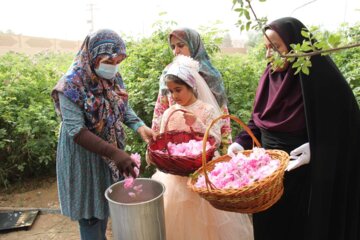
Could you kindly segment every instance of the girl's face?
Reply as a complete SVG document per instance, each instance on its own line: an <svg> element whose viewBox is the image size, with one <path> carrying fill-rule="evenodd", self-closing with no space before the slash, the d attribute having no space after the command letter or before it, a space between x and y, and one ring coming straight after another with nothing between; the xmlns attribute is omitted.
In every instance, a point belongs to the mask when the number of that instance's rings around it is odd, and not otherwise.
<svg viewBox="0 0 360 240"><path fill-rule="evenodd" d="M271 41L279 51L279 52L283 54L287 54L289 51L286 45L281 38L278 33L273 30L269 29L267 29L265 33ZM276 50L274 49L273 48L269 40L264 36L266 51L266 58L271 58ZM285 61L284 65L275 69L275 72L280 72L286 70L289 64L289 62L287 61Z"/></svg>
<svg viewBox="0 0 360 240"><path fill-rule="evenodd" d="M186 85L176 83L173 81L167 81L166 84L169 91L170 92L173 99L176 103L182 106L187 106L193 104L196 100L196 98L191 88Z"/></svg>
<svg viewBox="0 0 360 240"><path fill-rule="evenodd" d="M178 38L174 36L172 36L170 40L170 45L174 55L176 56L178 55L182 55L190 57L191 55L188 45L186 43L182 41Z"/></svg>

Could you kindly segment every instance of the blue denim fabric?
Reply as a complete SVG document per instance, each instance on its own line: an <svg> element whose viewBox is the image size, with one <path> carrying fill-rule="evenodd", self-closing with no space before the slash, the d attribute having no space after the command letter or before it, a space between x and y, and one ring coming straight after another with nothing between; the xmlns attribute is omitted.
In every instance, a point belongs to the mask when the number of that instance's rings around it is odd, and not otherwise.
<svg viewBox="0 0 360 240"><path fill-rule="evenodd" d="M102 219L94 218L90 218L92 219L83 219L79 220L80 232L81 240L106 240L106 230L107 226L108 218Z"/></svg>

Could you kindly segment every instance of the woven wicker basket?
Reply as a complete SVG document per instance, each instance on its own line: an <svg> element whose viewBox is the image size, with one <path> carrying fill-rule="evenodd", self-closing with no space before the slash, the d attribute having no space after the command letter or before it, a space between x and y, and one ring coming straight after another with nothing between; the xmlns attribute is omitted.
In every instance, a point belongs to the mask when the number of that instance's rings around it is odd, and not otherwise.
<svg viewBox="0 0 360 240"><path fill-rule="evenodd" d="M204 159L203 155L202 167L195 171L188 181L188 187L212 204L215 208L227 211L245 213L255 213L266 210L279 200L283 193L283 178L285 170L289 160L289 155L285 152L281 150L266 150L272 159L276 159L280 160L280 164L279 168L266 178L256 181L251 184L238 189L216 189L209 179L207 173L214 169L216 163L229 161L231 157L227 155L224 155L207 163ZM214 120L208 127L203 140L205 144L210 129L216 121L226 118L230 118L240 124L252 138L256 146L260 148L260 144L251 131L241 120L234 116L230 115L223 115ZM195 187L199 174L203 174L205 178L206 187L200 188ZM251 150L244 150L243 154L248 155L253 151Z"/></svg>
<svg viewBox="0 0 360 240"><path fill-rule="evenodd" d="M196 156L180 156L170 155L166 145L170 142L177 144L185 142L188 142L193 139L202 141L204 137L204 133L195 132L190 128L191 132L179 131L167 131L168 121L165 124L165 129L164 133L160 134L155 141L150 142L148 146L148 157L149 161L155 165L159 170L163 172L181 176L187 176L202 166L202 158L204 157L206 162L213 158L216 148L216 143L215 138L211 136L206 138L209 143L210 143L211 147L206 151L204 149L204 154L200 154ZM177 109L170 114L168 119L177 111L188 112L182 109Z"/></svg>

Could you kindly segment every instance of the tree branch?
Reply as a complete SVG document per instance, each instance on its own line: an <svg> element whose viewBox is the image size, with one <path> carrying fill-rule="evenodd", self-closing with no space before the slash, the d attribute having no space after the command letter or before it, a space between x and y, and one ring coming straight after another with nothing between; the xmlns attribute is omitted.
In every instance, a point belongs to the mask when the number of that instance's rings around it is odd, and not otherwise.
<svg viewBox="0 0 360 240"><path fill-rule="evenodd" d="M281 56L282 56L282 55L279 50L270 39L265 32L265 30L262 23L261 22L258 18L250 2L250 0L246 0L247 4L248 3L250 10L251 8L252 14L253 14L255 19L259 26L263 34L267 39L270 43L274 50Z"/></svg>
<svg viewBox="0 0 360 240"><path fill-rule="evenodd" d="M341 50L357 47L359 47L360 45L360 43L355 43L340 47L330 49L315 51L304 53L297 54L293 54L289 53L284 55L279 50L273 43L269 38L265 32L263 25L259 19L258 18L250 2L250 0L246 0L251 11L263 34L267 39L270 43L274 50L278 53L280 57L286 58L290 58L295 57L295 58L302 57L309 57L321 54L335 52ZM313 2L314 1L307 3L308 4Z"/></svg>
<svg viewBox="0 0 360 240"><path fill-rule="evenodd" d="M337 51L351 48L358 47L360 46L360 43L353 43L355 44L350 44L345 46L334 48L324 50L308 52L307 53L295 54L284 54L286 55L280 54L280 57L288 58L295 57L305 57L317 55L325 53L329 53Z"/></svg>

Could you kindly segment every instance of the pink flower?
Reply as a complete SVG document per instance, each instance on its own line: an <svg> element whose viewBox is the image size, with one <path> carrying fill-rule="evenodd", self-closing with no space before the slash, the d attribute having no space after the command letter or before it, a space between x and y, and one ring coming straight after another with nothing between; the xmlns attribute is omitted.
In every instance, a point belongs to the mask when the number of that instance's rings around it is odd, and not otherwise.
<svg viewBox="0 0 360 240"><path fill-rule="evenodd" d="M137 153L133 153L135 154L131 154L130 156L135 163L136 163L137 167L140 167L141 161L141 155Z"/></svg>
<svg viewBox="0 0 360 240"><path fill-rule="evenodd" d="M133 188L136 192L136 194L138 194L142 192L143 191L142 188L143 185L141 184L138 185L133 187Z"/></svg>
<svg viewBox="0 0 360 240"><path fill-rule="evenodd" d="M181 143L177 144L170 142L167 145L169 151L169 155L170 154L174 156L187 156L192 157L197 156L202 153L202 141L193 140L193 139L188 142ZM206 145L206 150L210 149L211 146L209 142L207 142Z"/></svg>
<svg viewBox="0 0 360 240"><path fill-rule="evenodd" d="M209 179L218 189L236 188L240 188L247 185L251 184L256 181L264 178L272 174L278 168L280 164L279 160L272 160L270 156L266 153L265 149L259 148L254 148L252 153L248 156L243 155L245 154L240 153L235 156L227 162L222 162L216 163L212 171L208 173ZM200 188L205 187L205 179L203 175L200 175L195 185L196 187Z"/></svg>
<svg viewBox="0 0 360 240"><path fill-rule="evenodd" d="M140 185L134 186L133 189L137 191L142 188L143 185L141 183Z"/></svg>
<svg viewBox="0 0 360 240"><path fill-rule="evenodd" d="M133 187L134 178L132 177L128 177L130 178L126 178L124 181L124 187L125 189L129 189L129 188Z"/></svg>
<svg viewBox="0 0 360 240"><path fill-rule="evenodd" d="M134 184L134 178L130 175L131 176L126 176L124 182L124 188L126 189L130 189L132 188L135 192L130 192L127 194L131 197L135 197L138 194L142 192L142 185L133 186ZM141 163L141 155L137 153L133 154L130 155L130 156L134 161L138 168L134 168L136 175L137 177L139 174L139 170Z"/></svg>

